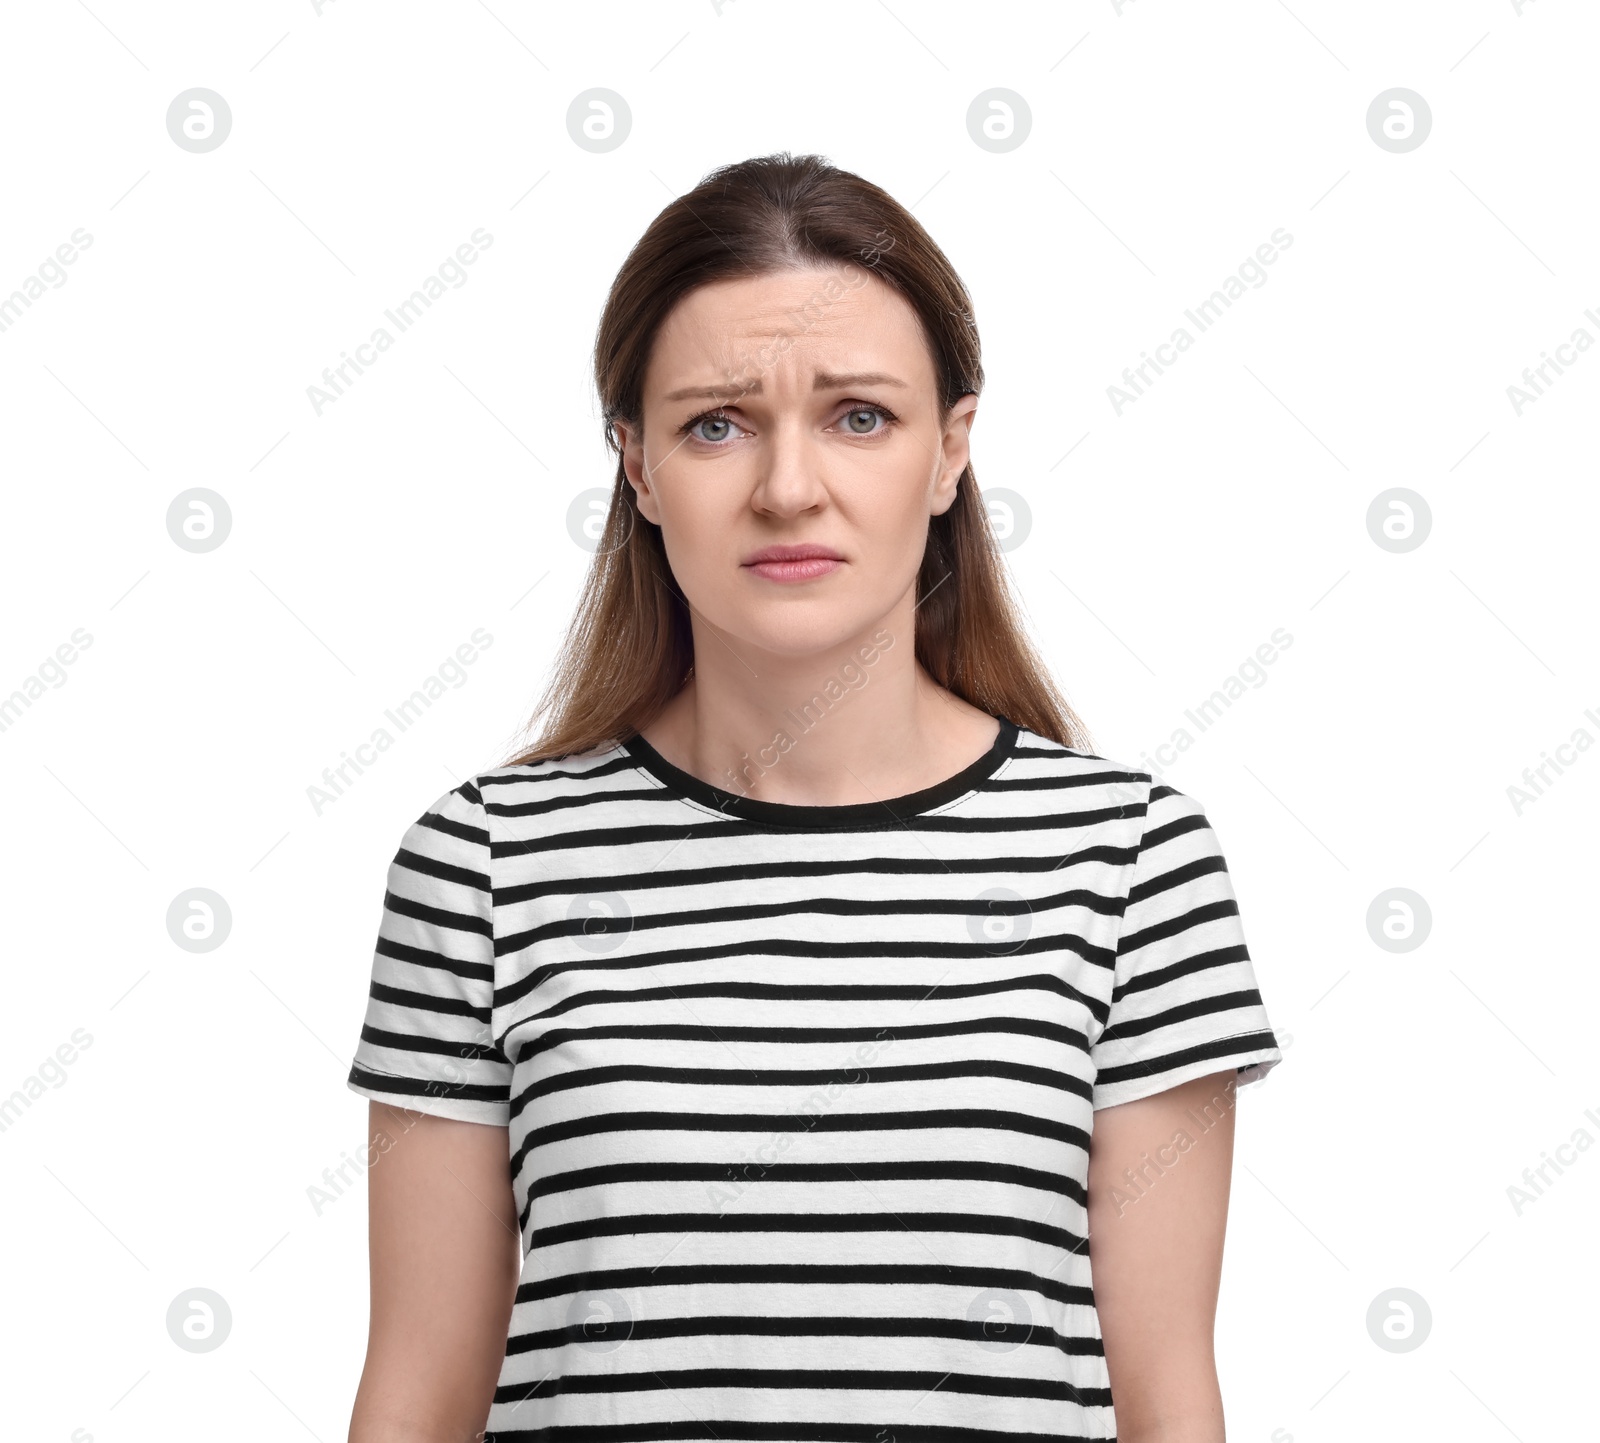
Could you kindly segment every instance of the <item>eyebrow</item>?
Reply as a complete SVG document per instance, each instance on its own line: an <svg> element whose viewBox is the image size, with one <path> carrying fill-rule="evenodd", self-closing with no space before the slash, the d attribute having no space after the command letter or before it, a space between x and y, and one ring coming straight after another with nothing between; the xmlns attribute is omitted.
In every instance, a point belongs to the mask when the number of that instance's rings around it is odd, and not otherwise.
<svg viewBox="0 0 1600 1443"><path fill-rule="evenodd" d="M889 374L880 372L834 373L820 372L814 378L813 391L868 385L888 385L904 388L908 383ZM684 388L667 393L663 399L669 401L704 398L715 399L762 394L762 384L759 379L745 386L716 386Z"/></svg>

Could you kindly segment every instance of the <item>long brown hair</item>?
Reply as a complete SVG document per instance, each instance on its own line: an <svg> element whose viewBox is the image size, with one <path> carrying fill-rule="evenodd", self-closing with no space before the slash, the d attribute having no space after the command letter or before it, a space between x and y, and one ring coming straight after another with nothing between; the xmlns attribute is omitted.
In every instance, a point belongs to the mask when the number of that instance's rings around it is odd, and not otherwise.
<svg viewBox="0 0 1600 1443"><path fill-rule="evenodd" d="M618 457L614 488L599 543L556 664L527 729L548 711L550 718L537 743L504 765L569 755L618 741L646 727L692 675L694 656L689 609L671 572L659 528L642 518L623 467L614 421L641 422L645 371L657 332L676 303L699 285L727 278L838 262L867 267L904 297L919 317L934 361L943 415L965 394L979 392L984 378L970 295L948 260L917 220L883 189L816 156L781 153L722 166L661 211L634 246L613 282L597 332L593 365L610 448ZM1088 749L1088 731L1055 685L1026 635L970 464L960 476L956 498L944 513L932 517L917 581L914 657L938 683L980 709L1067 745Z"/></svg>

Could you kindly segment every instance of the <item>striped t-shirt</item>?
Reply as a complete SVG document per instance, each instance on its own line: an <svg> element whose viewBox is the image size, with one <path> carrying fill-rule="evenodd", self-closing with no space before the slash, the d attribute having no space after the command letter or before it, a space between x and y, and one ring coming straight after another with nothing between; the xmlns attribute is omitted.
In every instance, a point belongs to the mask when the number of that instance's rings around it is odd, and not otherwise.
<svg viewBox="0 0 1600 1443"><path fill-rule="evenodd" d="M1094 1112L1223 1070L1254 1082L1282 1059L1259 993L1219 841L1197 802L1139 770L1056 742L1003 719L991 749L937 786L883 802L821 806L775 803L721 790L672 765L638 735L587 752L485 771L444 794L406 832L390 867L366 1015L348 1084L358 1093L401 1107L505 1128L524 1259L488 1440L934 1443L1114 1439L1115 1425L1087 1252L1086 1172Z"/></svg>

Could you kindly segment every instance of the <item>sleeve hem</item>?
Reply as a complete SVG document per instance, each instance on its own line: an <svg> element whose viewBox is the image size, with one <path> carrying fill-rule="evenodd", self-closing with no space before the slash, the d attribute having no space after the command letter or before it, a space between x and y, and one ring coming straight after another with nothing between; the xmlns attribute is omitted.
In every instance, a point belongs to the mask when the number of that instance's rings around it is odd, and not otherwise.
<svg viewBox="0 0 1600 1443"><path fill-rule="evenodd" d="M406 1092L390 1091L348 1078L346 1084L350 1090L369 1099L406 1110L449 1119L503 1127L509 1127L510 1113L509 1102L497 1103L457 1098L438 1097Z"/></svg>
<svg viewBox="0 0 1600 1443"><path fill-rule="evenodd" d="M1104 1085L1096 1084L1093 1090L1092 1106L1095 1111L1152 1096L1189 1081L1216 1073L1235 1071L1238 1089L1261 1081L1283 1060L1278 1048L1262 1049L1257 1048L1213 1058L1198 1059L1174 1068L1140 1077L1129 1078Z"/></svg>

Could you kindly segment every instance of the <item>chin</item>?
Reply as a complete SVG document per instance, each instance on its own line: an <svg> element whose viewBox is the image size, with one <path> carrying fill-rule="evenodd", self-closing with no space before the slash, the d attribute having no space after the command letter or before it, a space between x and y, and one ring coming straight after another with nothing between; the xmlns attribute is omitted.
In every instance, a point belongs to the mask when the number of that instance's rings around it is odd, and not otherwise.
<svg viewBox="0 0 1600 1443"><path fill-rule="evenodd" d="M737 628L725 628L725 632L745 644L770 654L792 658L825 654L847 643L864 629L871 630L870 619L839 616L833 608L800 605L771 609L770 616L754 615L748 609L740 618Z"/></svg>

